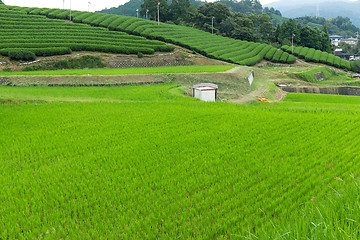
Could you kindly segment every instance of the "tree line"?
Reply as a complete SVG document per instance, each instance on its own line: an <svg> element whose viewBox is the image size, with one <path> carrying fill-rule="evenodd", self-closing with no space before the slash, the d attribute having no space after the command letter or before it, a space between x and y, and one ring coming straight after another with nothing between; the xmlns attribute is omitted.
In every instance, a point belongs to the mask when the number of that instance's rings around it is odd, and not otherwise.
<svg viewBox="0 0 360 240"><path fill-rule="evenodd" d="M281 16L281 14L278 10L266 8L264 10L258 0L245 0L237 2L230 0L223 0L213 3L205 3L197 8L188 0L173 0L169 6L166 0L161 0L157 1L151 0L145 0L141 6L140 15L150 20L157 20L159 10L160 21L172 24L184 25L227 37L243 40L266 43L279 47L282 45L291 45L292 40L297 45L313 48L328 52L333 52L326 24L323 25L322 29L316 28L310 28L310 26L298 24L293 18L275 27L269 15L271 13Z"/></svg>

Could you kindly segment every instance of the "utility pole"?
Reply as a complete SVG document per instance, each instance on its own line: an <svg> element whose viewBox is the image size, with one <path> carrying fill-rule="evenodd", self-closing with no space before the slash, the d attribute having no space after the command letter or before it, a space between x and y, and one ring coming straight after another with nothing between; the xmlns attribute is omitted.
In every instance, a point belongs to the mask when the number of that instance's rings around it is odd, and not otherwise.
<svg viewBox="0 0 360 240"><path fill-rule="evenodd" d="M88 2L88 12L90 12L90 8L91 2Z"/></svg>
<svg viewBox="0 0 360 240"><path fill-rule="evenodd" d="M149 10L147 8L146 10L146 20L148 20L148 14Z"/></svg>
<svg viewBox="0 0 360 240"><path fill-rule="evenodd" d="M157 6L158 14L158 26L160 22L159 18L160 18L159 8L160 4L160 3L159 1Z"/></svg>
<svg viewBox="0 0 360 240"><path fill-rule="evenodd" d="M292 34L292 56L293 54L293 42L295 35L296 34Z"/></svg>
<svg viewBox="0 0 360 240"><path fill-rule="evenodd" d="M72 18L71 15L71 9L72 5L71 2L72 4L71 0L70 1L70 16L69 18L70 22Z"/></svg>
<svg viewBox="0 0 360 240"><path fill-rule="evenodd" d="M137 19L139 16L139 9L136 9L137 15Z"/></svg>
<svg viewBox="0 0 360 240"><path fill-rule="evenodd" d="M214 30L213 32L214 26L214 18L216 17L212 17L212 36L213 34Z"/></svg>
<svg viewBox="0 0 360 240"><path fill-rule="evenodd" d="M65 0L63 0L63 9L65 9Z"/></svg>

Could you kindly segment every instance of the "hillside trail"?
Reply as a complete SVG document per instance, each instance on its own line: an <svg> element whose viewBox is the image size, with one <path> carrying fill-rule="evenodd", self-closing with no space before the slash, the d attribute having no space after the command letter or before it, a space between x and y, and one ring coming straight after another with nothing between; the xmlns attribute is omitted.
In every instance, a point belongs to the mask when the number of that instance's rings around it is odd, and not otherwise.
<svg viewBox="0 0 360 240"><path fill-rule="evenodd" d="M270 91L269 86L269 82L274 82L269 79L265 81L263 81L257 82L256 87L254 90L247 94L240 97L241 98L231 100L229 101L235 103L244 104L258 101L258 97L266 97L266 96ZM237 66L223 73L233 73L238 74L242 76L246 76L253 70L251 67L243 66ZM286 92L282 91L279 87L278 89L272 90L271 96L273 97L272 101L278 102L282 101L286 96Z"/></svg>

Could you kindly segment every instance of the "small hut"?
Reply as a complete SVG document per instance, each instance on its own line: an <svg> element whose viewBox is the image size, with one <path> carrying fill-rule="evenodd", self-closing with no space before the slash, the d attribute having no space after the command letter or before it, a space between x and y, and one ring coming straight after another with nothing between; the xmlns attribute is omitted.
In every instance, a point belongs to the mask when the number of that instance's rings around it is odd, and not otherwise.
<svg viewBox="0 0 360 240"><path fill-rule="evenodd" d="M216 84L208 83L201 83L193 86L193 97L197 98L203 101L210 102L215 102L217 98L217 93L218 87Z"/></svg>

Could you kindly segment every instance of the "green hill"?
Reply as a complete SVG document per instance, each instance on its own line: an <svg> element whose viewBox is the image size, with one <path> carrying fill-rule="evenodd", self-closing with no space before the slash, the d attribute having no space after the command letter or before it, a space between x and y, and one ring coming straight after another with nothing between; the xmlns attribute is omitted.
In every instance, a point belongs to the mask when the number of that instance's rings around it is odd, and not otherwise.
<svg viewBox="0 0 360 240"><path fill-rule="evenodd" d="M106 28L100 27L94 27L82 24L68 22L58 19L49 19L44 16L36 15L31 15L21 9L12 8L12 10L0 9L0 54L6 56L9 52L14 51L25 50L33 52L38 56L47 56L71 53L71 51L91 51L133 54L142 53L151 54L157 51L172 51L173 47L157 41L151 41L139 36L132 36L120 31L110 31ZM63 12L62 10L54 9L36 9L30 12L43 11L49 12L49 16L57 12ZM31 9L27 8L28 12Z"/></svg>
<svg viewBox="0 0 360 240"><path fill-rule="evenodd" d="M162 23L158 24L157 22L131 17L105 14L101 13L94 13L74 11L72 21L79 23L85 23L94 26L106 27L110 30L120 31L145 37L150 39L154 39L179 45L200 53L209 57L225 61L242 65L253 65L265 59L275 62L291 63L295 62L295 57L288 54L269 45L232 39L216 35L199 30L183 26ZM18 10L22 10L27 12L31 15L45 15L48 17L64 19L69 19L68 11L56 9L45 9L27 8L11 7L11 9Z"/></svg>

